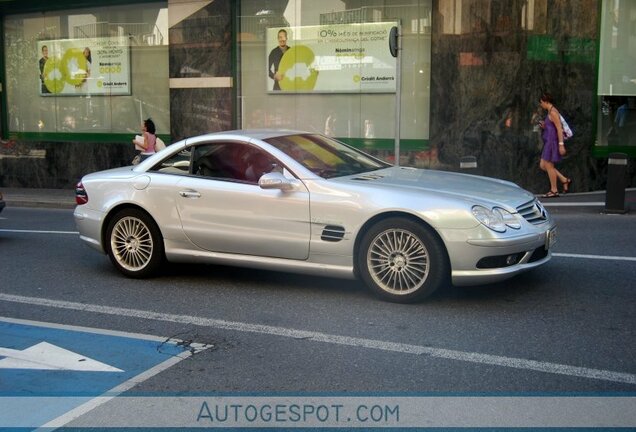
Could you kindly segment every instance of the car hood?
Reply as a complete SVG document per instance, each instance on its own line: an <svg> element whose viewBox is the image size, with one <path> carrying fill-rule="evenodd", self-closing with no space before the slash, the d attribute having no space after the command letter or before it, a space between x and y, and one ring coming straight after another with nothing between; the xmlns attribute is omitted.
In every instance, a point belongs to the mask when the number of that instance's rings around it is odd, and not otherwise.
<svg viewBox="0 0 636 432"><path fill-rule="evenodd" d="M478 203L507 206L512 210L525 203L534 200L534 195L511 182L487 177L459 173L404 167L392 167L367 173L341 178L345 181L358 184L363 183L371 187L387 187L407 190L440 198L444 196L448 198L468 201L472 204Z"/></svg>

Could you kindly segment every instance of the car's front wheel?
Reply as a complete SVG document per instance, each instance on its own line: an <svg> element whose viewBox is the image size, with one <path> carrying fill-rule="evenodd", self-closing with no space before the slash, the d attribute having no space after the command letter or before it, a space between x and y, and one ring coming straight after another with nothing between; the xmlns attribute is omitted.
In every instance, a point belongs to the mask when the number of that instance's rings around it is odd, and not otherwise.
<svg viewBox="0 0 636 432"><path fill-rule="evenodd" d="M158 271L164 258L164 251L162 237L159 229L153 219L146 213L137 209L124 209L115 214L108 226L106 240L107 252L112 262L118 270L128 277L139 278L149 277Z"/></svg>
<svg viewBox="0 0 636 432"><path fill-rule="evenodd" d="M450 273L447 254L442 242L431 230L423 225L409 219L400 217L392 217L381 221L370 228L362 238L357 256L358 273L369 288L382 298L393 302L404 303L412 303L423 299L431 294L447 282Z"/></svg>

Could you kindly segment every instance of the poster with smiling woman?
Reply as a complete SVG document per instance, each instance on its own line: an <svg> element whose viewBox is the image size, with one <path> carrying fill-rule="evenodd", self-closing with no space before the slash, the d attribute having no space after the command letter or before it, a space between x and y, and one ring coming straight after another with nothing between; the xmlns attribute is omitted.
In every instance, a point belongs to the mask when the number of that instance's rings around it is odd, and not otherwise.
<svg viewBox="0 0 636 432"><path fill-rule="evenodd" d="M39 92L41 96L109 95L130 95L130 59L128 39L124 37L115 37L111 38L93 38L38 41L39 62Z"/></svg>

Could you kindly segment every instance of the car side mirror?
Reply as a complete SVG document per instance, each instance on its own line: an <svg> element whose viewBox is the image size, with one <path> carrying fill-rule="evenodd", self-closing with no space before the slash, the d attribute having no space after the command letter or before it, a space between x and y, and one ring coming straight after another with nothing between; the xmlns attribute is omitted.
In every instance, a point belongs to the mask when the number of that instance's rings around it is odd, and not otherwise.
<svg viewBox="0 0 636 432"><path fill-rule="evenodd" d="M278 189L284 191L292 190L294 186L293 180L289 179L279 172L271 172L265 174L261 176L258 182L259 186L263 189Z"/></svg>

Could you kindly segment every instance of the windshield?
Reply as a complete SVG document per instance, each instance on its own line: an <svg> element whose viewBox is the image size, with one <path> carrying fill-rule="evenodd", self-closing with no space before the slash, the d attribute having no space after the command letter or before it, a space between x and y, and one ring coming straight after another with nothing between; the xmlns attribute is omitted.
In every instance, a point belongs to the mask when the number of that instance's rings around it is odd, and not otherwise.
<svg viewBox="0 0 636 432"><path fill-rule="evenodd" d="M270 138L264 140L288 155L318 176L325 178L330 178L358 174L389 167L390 165L356 149L333 139L320 135L305 134L301 135L293 135Z"/></svg>

